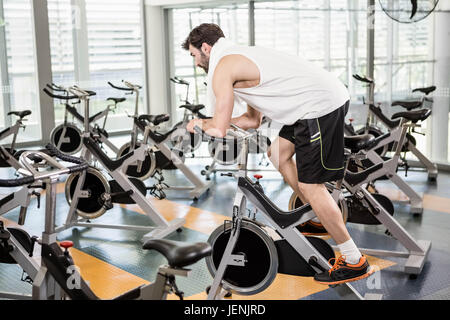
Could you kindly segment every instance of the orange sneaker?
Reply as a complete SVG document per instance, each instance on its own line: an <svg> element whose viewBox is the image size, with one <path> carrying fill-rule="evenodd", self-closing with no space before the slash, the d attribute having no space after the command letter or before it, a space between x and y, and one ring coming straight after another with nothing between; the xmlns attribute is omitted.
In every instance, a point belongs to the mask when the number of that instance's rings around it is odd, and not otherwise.
<svg viewBox="0 0 450 320"><path fill-rule="evenodd" d="M322 284L330 285L334 285L341 284L347 282L355 281L360 280L366 278L371 275L373 271L368 262L365 256L363 255L357 264L349 264L345 262L345 256L341 256L337 259L333 258L329 261L335 260L334 266L328 270L322 273L319 273L314 276L314 280Z"/></svg>

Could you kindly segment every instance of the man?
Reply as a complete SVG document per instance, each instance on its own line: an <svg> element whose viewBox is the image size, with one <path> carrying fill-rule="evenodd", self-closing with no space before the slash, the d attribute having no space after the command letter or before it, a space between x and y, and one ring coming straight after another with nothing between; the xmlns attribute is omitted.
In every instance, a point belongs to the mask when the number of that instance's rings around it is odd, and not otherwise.
<svg viewBox="0 0 450 320"><path fill-rule="evenodd" d="M187 130L191 132L196 124L209 134L218 137L224 137L231 122L245 130L259 127L263 115L284 125L280 131L279 136L271 145L269 155L271 160L289 184L304 202L308 202L324 227L337 243L342 255L330 270L316 275L314 280L329 285L358 280L367 277L371 272L366 257L362 256L350 236L342 219L341 211L323 183L341 179L344 173L344 135L343 131L344 119L349 103L349 95L345 86L330 73L301 58L285 54L271 49L238 45L226 40L220 27L214 24L201 24L192 30L182 46L186 50L194 57L195 65L204 69L208 76L208 98L210 105L214 107L214 116L208 120L195 119L189 122ZM247 112L238 117L232 118L235 97L247 103ZM296 153L296 162L292 157Z"/></svg>

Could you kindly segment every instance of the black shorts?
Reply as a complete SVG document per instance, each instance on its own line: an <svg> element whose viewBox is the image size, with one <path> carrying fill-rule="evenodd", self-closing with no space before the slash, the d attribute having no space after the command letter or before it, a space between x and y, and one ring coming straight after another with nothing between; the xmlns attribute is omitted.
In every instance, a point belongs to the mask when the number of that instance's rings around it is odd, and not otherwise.
<svg viewBox="0 0 450 320"><path fill-rule="evenodd" d="M279 133L279 136L292 142L295 146L296 159L298 178L299 182L315 184L342 179L344 175L344 121L349 105L349 100L344 105L332 112L324 116L318 118L312 119L299 120L292 125L282 127Z"/></svg>

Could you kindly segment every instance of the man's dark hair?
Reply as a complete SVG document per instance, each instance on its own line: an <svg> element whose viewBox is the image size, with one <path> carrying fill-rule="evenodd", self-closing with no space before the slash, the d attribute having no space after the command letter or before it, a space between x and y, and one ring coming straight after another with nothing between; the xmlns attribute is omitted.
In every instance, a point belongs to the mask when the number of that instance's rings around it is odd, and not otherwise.
<svg viewBox="0 0 450 320"><path fill-rule="evenodd" d="M224 37L223 32L217 24L207 23L203 23L193 29L183 43L182 48L189 51L189 45L192 45L199 50L204 42L211 46L215 44L219 38Z"/></svg>

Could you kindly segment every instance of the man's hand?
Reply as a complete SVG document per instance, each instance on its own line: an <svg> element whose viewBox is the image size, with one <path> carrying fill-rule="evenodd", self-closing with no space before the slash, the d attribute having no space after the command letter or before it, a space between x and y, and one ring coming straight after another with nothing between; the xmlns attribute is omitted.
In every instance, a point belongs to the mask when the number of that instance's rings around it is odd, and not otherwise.
<svg viewBox="0 0 450 320"><path fill-rule="evenodd" d="M226 132L223 132L214 126L212 119L194 119L190 120L186 127L187 131L194 133L194 127L197 126L201 128L204 132L211 136L221 138L225 136Z"/></svg>
<svg viewBox="0 0 450 320"><path fill-rule="evenodd" d="M203 128L203 120L201 119L194 119L190 120L186 127L187 131L189 131L191 133L195 133L194 131L194 127L197 126L201 128Z"/></svg>

